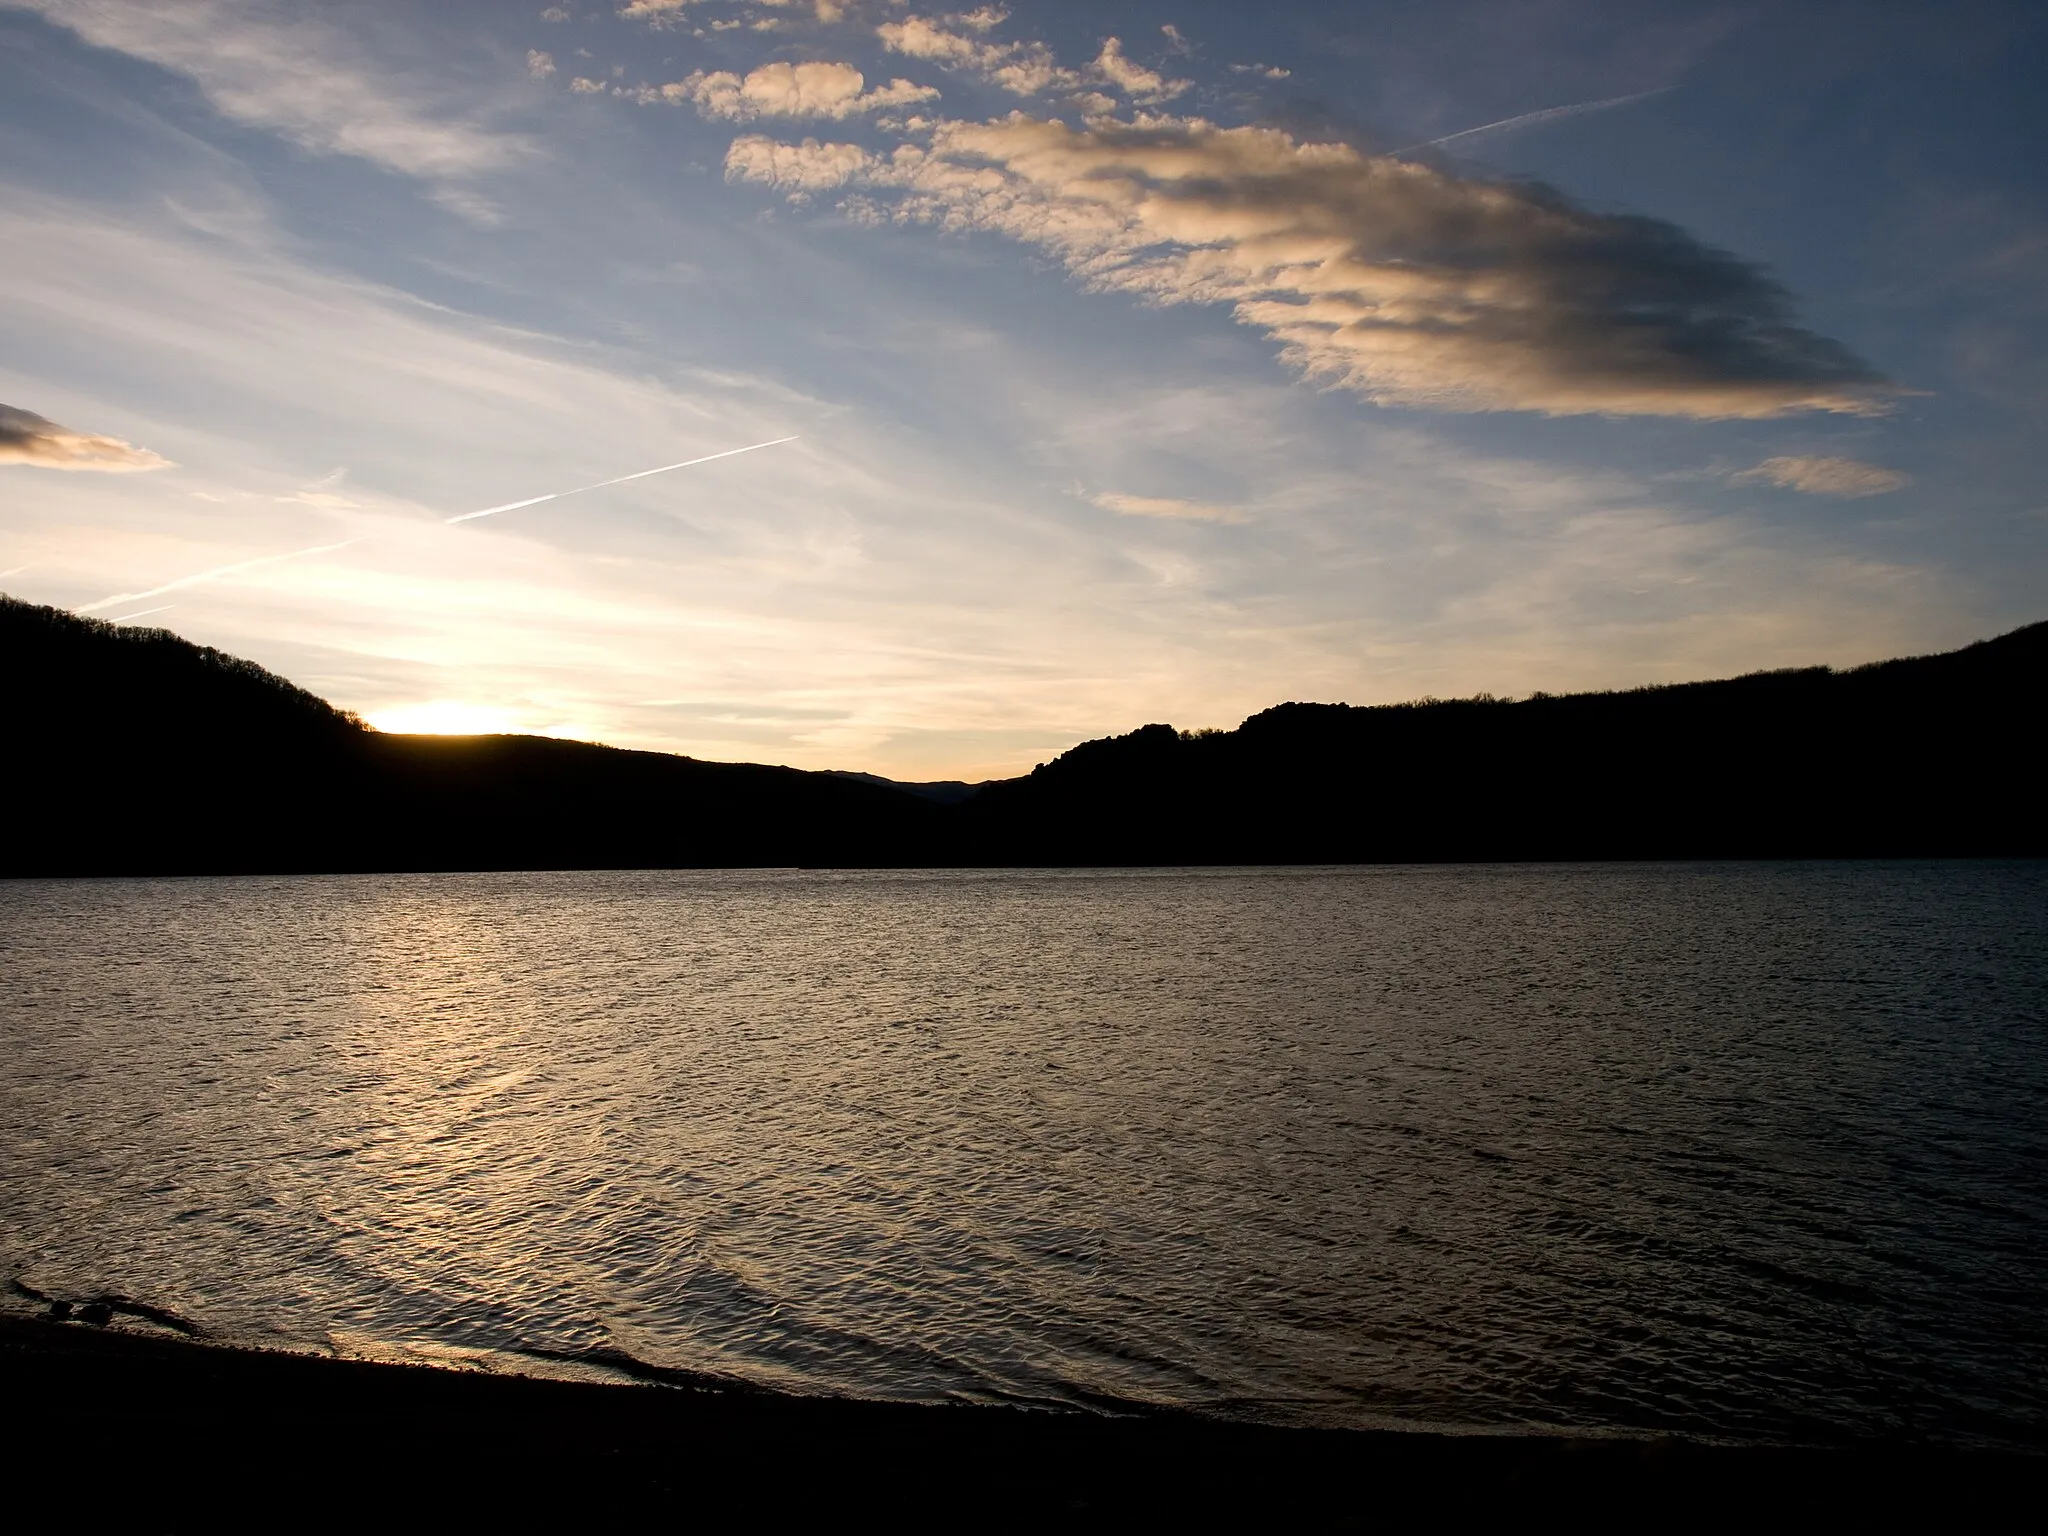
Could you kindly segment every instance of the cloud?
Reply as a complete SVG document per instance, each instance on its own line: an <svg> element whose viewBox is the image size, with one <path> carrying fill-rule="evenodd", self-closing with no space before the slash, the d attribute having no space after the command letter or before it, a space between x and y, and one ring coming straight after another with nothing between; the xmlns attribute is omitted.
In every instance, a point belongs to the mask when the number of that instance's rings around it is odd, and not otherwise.
<svg viewBox="0 0 2048 1536"><path fill-rule="evenodd" d="M767 116L842 119L873 110L909 105L938 99L940 92L899 78L868 92L861 72L849 64L829 62L769 63L741 77L731 72L696 72L681 82L665 85L645 99L691 100L704 118L744 121Z"/></svg>
<svg viewBox="0 0 2048 1536"><path fill-rule="evenodd" d="M1051 251L1092 288L1130 292L1156 304L1219 303L1281 344L1285 358L1312 378L1382 404L1462 411L1509 410L1726 419L1771 417L1812 410L1878 415L1896 389L1841 345L1795 324L1788 294L1756 268L1657 219L1590 212L1542 185L1477 180L1335 144L1301 143L1277 128L1220 128L1202 119L1141 115L1129 123L1093 120L1082 130L1018 113L988 122L938 121L929 149L905 144L886 157L841 144L778 145L754 135L734 142L726 162L727 179L761 182L800 197L844 186L849 213L954 231L994 231Z"/></svg>
<svg viewBox="0 0 2048 1536"><path fill-rule="evenodd" d="M1733 477L1738 482L1761 482L1803 493L1849 499L1873 496L1895 491L1910 483L1909 475L1853 459L1824 456L1781 456L1769 458L1756 466Z"/></svg>
<svg viewBox="0 0 2048 1536"><path fill-rule="evenodd" d="M1232 72L1242 74L1255 74L1267 79L1278 80L1289 78L1293 72L1288 68L1260 63L1233 63L1228 66Z"/></svg>
<svg viewBox="0 0 2048 1536"><path fill-rule="evenodd" d="M1121 515L1157 518L1235 523L1244 521L1243 513L1233 508L1172 498L1134 496L1110 492L1101 492L1088 497L1095 506Z"/></svg>
<svg viewBox="0 0 2048 1536"><path fill-rule="evenodd" d="M623 19L644 21L658 28L676 27L682 24L684 11L693 4L701 4L704 0L632 0L617 13ZM808 8L819 22L828 24L841 20L845 9L840 0L757 0L760 4L772 8ZM752 21L752 29L758 31L776 30L783 26L783 21L772 18ZM714 30L728 30L747 24L741 21L713 22Z"/></svg>
<svg viewBox="0 0 2048 1536"><path fill-rule="evenodd" d="M857 145L824 143L810 137L797 144L782 143L761 135L746 135L735 140L728 150L725 165L727 179L763 182L798 200L813 192L842 188L869 168L873 158Z"/></svg>
<svg viewBox="0 0 2048 1536"><path fill-rule="evenodd" d="M1134 101L1146 105L1158 104L1171 100L1191 88L1193 82L1183 79L1170 79L1127 58L1123 53L1120 39L1112 36L1104 39L1093 67L1100 77L1115 86Z"/></svg>
<svg viewBox="0 0 2048 1536"><path fill-rule="evenodd" d="M1055 89L1074 89L1085 83L1081 72L1059 65L1049 48L1039 42L996 42L985 40L984 34L1008 16L994 7L984 7L974 13L937 19L915 16L876 27L877 35L889 50L974 75L1015 95L1028 96Z"/></svg>
<svg viewBox="0 0 2048 1536"><path fill-rule="evenodd" d="M986 34L1008 18L1008 11L987 5L975 12L938 18L915 16L877 26L876 33L887 49L975 76L1016 95L1027 96L1053 91L1078 91L1091 84L1111 86L1141 105L1157 105L1173 99L1191 88L1192 81L1168 78L1125 56L1120 38L1104 38L1097 57L1084 71L1060 65L1049 47L1037 41L991 41ZM1178 42L1177 34L1169 34L1169 42Z"/></svg>
<svg viewBox="0 0 2048 1536"><path fill-rule="evenodd" d="M0 465L22 465L70 471L137 472L174 467L171 462L153 452L111 437L73 431L25 409L0 404Z"/></svg>
<svg viewBox="0 0 2048 1536"><path fill-rule="evenodd" d="M527 56L527 66L530 77L536 80L543 80L556 74L557 67L553 58L549 53L539 50L529 50Z"/></svg>
<svg viewBox="0 0 2048 1536"><path fill-rule="evenodd" d="M359 157L403 174L426 179L460 178L511 162L530 150L525 139L490 129L450 108L445 87L407 81L368 57L353 31L332 26L315 14L281 12L275 5L227 0L154 0L146 5L96 3L92 0L7 0L71 31L89 44L127 54L191 79L221 116L270 130L311 151Z"/></svg>

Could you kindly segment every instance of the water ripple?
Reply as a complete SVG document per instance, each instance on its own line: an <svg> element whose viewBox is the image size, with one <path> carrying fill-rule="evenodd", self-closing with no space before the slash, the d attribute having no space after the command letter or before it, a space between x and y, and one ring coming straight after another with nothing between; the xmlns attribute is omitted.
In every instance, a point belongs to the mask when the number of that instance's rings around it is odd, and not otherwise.
<svg viewBox="0 0 2048 1536"><path fill-rule="evenodd" d="M222 1337L505 1370L1095 1408L1157 1403L1292 1422L1700 1433L1758 1439L1915 1435L2021 1444L2048 1438L2048 1180L2048 868L2027 863L1084 872L652 873L13 883L0 888L0 1275L17 1279L16 1303L87 1297Z"/></svg>

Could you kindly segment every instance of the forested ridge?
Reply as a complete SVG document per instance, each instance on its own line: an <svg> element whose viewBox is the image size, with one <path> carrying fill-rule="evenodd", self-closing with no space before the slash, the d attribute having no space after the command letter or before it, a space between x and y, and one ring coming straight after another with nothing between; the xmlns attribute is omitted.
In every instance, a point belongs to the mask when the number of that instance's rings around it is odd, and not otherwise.
<svg viewBox="0 0 2048 1536"><path fill-rule="evenodd" d="M6 754L17 814L0 862L5 874L217 873L482 868L1017 864L1151 864L1519 859L2048 854L2036 737L2048 678L2048 623L1947 653L1836 671L1820 667L1617 692L1369 706L1283 703L1231 731L1184 733L1162 724L1082 744L1028 775L941 799L857 776L696 759L527 736L387 736L258 666L156 630L124 628L0 597L0 665L10 726Z"/></svg>
<svg viewBox="0 0 2048 1536"><path fill-rule="evenodd" d="M533 736L438 737L382 734L262 668L161 631L124 628L0 598L0 647L10 720L9 770L29 811L0 864L5 873L284 872L462 868L634 867L892 863L923 842L936 805L882 786L789 768L719 763Z"/></svg>

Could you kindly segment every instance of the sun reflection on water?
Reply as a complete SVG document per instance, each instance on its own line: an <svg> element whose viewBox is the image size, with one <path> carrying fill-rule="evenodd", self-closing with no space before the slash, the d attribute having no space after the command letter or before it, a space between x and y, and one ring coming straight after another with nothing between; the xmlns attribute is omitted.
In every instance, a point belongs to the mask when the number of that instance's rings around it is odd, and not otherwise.
<svg viewBox="0 0 2048 1536"><path fill-rule="evenodd" d="M2031 1023L2048 1010L2039 868L1935 865L1109 873L531 875L17 883L2 889L1 1264L53 1295L113 1290L182 1312L227 1337L503 1369L700 1371L879 1398L1163 1402L1307 1421L1673 1427L1770 1436L1913 1422L2048 1424L2043 1378L2009 1347L2048 1300L2041 1187L2013 1177L2048 1069Z"/></svg>

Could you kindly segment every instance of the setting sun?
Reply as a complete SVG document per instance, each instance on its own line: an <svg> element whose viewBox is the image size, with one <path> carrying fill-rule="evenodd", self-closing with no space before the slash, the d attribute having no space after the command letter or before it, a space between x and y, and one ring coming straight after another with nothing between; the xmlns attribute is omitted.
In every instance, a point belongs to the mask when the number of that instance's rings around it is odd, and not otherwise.
<svg viewBox="0 0 2048 1536"><path fill-rule="evenodd" d="M445 700L398 706L366 716L369 723L379 731L392 734L474 735L533 731L502 707Z"/></svg>

